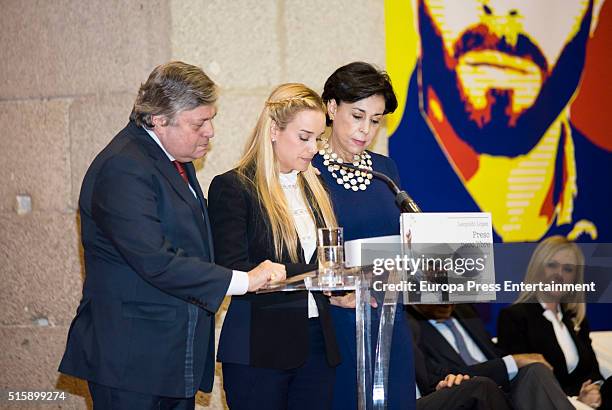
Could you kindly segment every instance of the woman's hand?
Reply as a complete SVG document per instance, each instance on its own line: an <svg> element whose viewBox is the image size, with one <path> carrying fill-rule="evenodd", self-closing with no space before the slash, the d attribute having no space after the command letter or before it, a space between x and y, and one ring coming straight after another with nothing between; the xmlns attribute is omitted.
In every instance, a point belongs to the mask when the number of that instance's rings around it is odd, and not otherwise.
<svg viewBox="0 0 612 410"><path fill-rule="evenodd" d="M329 292L324 292L325 295L330 297L330 302L332 305L344 308L356 308L356 296L354 292L352 292L342 296L334 296ZM376 301L374 297L371 297L370 304L374 309L378 306Z"/></svg>
<svg viewBox="0 0 612 410"><path fill-rule="evenodd" d="M590 379L582 384L578 398L579 401L593 408L597 408L601 406L601 398L600 387L598 384L592 383Z"/></svg>

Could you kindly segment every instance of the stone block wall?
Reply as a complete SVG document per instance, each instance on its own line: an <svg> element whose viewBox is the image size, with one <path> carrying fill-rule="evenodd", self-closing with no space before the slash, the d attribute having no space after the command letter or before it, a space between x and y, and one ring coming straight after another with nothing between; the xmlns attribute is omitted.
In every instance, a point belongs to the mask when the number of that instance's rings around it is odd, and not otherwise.
<svg viewBox="0 0 612 410"><path fill-rule="evenodd" d="M213 176L231 168L239 158L246 139L271 88L282 82L297 81L321 91L326 77L338 66L359 59L385 66L383 0L258 0L126 0L54 0L0 1L0 124L4 125L0 141L0 370L0 390L67 390L70 399L53 407L76 409L91 407L84 382L56 373L69 325L79 300L84 275L76 209L81 181L87 168L99 150L126 124L136 91L155 65L176 58L200 66L222 87L212 152L198 165L198 176L205 192ZM214 409L226 408L218 376L213 394L198 396L199 407ZM386 153L384 129L373 149ZM223 311L218 314L218 326L222 323ZM30 402L22 408L35 408Z"/></svg>

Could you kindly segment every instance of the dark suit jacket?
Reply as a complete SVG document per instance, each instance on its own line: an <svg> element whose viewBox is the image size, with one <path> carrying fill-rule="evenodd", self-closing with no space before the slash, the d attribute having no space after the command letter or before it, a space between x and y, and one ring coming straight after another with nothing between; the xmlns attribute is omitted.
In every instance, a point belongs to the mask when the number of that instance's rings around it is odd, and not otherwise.
<svg viewBox="0 0 612 410"><path fill-rule="evenodd" d="M261 367L283 369L296 368L303 364L308 356L308 314L307 291L233 296L224 323L219 344L218 360L222 362L243 364ZM216 256L219 263L230 268L245 271L268 259L285 265L288 277L316 269L316 253L307 265L301 252L299 263L291 263L286 250L280 261L275 257L272 237L265 214L255 193L242 179L236 171L232 170L213 179L209 191L209 209L213 235L216 245ZM314 293L324 336L328 362L333 366L339 363L339 354L329 311L329 302L321 293ZM316 215L317 226L322 226L322 218Z"/></svg>
<svg viewBox="0 0 612 410"><path fill-rule="evenodd" d="M585 317L578 332L574 331L574 327L569 314L563 313L563 322L569 331L578 351L579 359L577 368L569 375L565 358L556 338L552 324L543 315L544 310L539 303L522 303L509 306L501 311L498 322L498 344L510 353L541 353L554 368L554 373L564 391L571 396L578 395L582 383L589 379L594 381L604 379L599 371L599 366L589 338L590 331L588 323Z"/></svg>
<svg viewBox="0 0 612 410"><path fill-rule="evenodd" d="M415 373L415 377L421 396L424 396L434 392L438 382L444 378L447 374L443 374L444 369L427 362L427 360L420 347L421 337L420 325L416 320L413 315L407 314L409 326L411 327L411 332L413 336L413 349Z"/></svg>
<svg viewBox="0 0 612 410"><path fill-rule="evenodd" d="M185 165L192 186L198 195L197 200L163 151L143 129L130 122L93 161L83 181L79 203L86 273L82 299L69 331L66 350L60 366L61 372L111 387L162 396L191 397L199 389L211 391L214 372L214 315L223 300L231 279L231 270L213 264L213 250L205 202L191 163Z"/></svg>
<svg viewBox="0 0 612 410"><path fill-rule="evenodd" d="M425 356L429 373L438 377L450 373L456 374L460 373L472 376L481 376L488 377L503 387L507 387L509 381L506 367L502 358L503 354L492 342L481 320L471 305L456 305L453 315L461 324L481 350L488 360L479 364L468 366L454 349L429 321L412 307L408 307L408 312L418 324L420 335L418 346Z"/></svg>

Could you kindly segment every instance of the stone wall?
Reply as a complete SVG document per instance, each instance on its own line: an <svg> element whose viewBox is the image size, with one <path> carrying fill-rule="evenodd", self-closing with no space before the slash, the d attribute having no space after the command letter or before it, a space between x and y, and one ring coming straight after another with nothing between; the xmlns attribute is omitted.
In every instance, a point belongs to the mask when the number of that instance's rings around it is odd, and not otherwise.
<svg viewBox="0 0 612 410"><path fill-rule="evenodd" d="M72 394L60 408L88 408L86 386L80 381L60 375L56 371L64 347L67 331L79 300L84 276L76 210L81 180L94 155L126 124L136 90L155 65L175 58L200 66L222 87L212 151L199 166L198 176L205 192L212 177L231 168L240 155L245 140L271 88L282 82L299 81L321 92L325 78L339 65L360 59L384 66L384 19L383 0L263 0L164 0L134 1L4 0L0 4L0 124L5 125L0 141L0 370L0 390L39 390L64 389ZM197 397L202 408L221 409L225 407L219 376L213 394ZM387 152L384 131L374 147L378 152ZM29 403L22 408L36 407Z"/></svg>

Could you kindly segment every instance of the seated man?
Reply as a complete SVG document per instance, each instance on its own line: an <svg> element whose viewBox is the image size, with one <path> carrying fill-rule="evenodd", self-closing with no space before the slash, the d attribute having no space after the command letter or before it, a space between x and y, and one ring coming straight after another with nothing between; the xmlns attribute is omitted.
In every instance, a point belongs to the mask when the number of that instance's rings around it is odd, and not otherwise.
<svg viewBox="0 0 612 410"><path fill-rule="evenodd" d="M519 409L574 409L554 377L549 364L538 354L503 355L491 341L490 335L486 331L482 321L470 305L417 305L407 308L414 331L421 336L416 344L425 357L427 372L434 377L442 373L466 374L470 376L481 376L490 378L508 394L514 408Z"/></svg>
<svg viewBox="0 0 612 410"><path fill-rule="evenodd" d="M455 375L449 374L437 384L435 390L421 396L421 389L417 386L416 410L453 410L457 409L468 410L510 410L511 408L504 395L501 391L491 379L484 377L478 377L471 378L467 375Z"/></svg>
<svg viewBox="0 0 612 410"><path fill-rule="evenodd" d="M472 378L468 375L456 374L458 375L444 373L444 369L437 366L427 366L425 357L418 345L420 341L420 332L417 326L413 326L413 343L416 389L416 410L451 410L456 409L471 410L510 410L511 408L504 394L490 378L478 376Z"/></svg>
<svg viewBox="0 0 612 410"><path fill-rule="evenodd" d="M468 375L457 375L449 374L441 380L427 371L423 354L415 344L415 368L417 384L416 390L416 410L451 410L455 409L472 410L510 410L511 408L503 393L491 379L479 376L472 378ZM439 380L433 389L432 380Z"/></svg>

